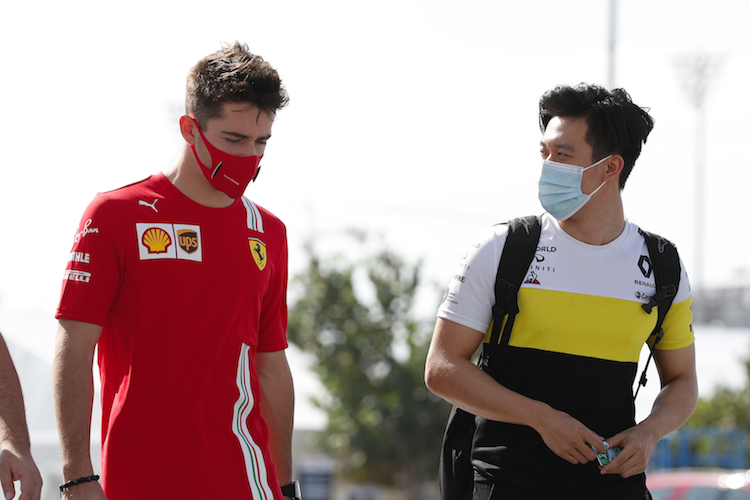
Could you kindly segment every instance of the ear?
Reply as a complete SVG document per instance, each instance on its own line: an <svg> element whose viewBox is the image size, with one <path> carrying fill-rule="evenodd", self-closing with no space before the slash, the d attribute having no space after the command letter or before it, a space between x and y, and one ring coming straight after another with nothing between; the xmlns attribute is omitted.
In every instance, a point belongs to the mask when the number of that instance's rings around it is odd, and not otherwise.
<svg viewBox="0 0 750 500"><path fill-rule="evenodd" d="M606 168L603 179L605 181L610 181L614 179L618 179L621 172L624 166L624 160L622 156L618 154L615 154L606 161Z"/></svg>
<svg viewBox="0 0 750 500"><path fill-rule="evenodd" d="M180 131L181 135L188 144L193 145L196 143L198 132L194 119L186 115L181 116L179 121Z"/></svg>

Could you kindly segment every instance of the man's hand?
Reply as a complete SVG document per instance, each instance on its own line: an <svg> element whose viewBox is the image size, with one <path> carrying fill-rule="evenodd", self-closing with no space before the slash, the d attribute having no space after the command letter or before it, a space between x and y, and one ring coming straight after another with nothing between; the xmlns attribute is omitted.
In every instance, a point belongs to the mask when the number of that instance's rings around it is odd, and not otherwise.
<svg viewBox="0 0 750 500"><path fill-rule="evenodd" d="M20 481L21 495L18 500L39 500L41 496L42 478L34 462L29 454L24 454L16 453L8 449L3 449L0 453L0 482L6 500L10 500L14 498L16 493L14 483L14 481Z"/></svg>
<svg viewBox="0 0 750 500"><path fill-rule="evenodd" d="M651 432L640 426L634 426L608 439L607 442L611 448L617 446L623 449L614 460L609 464L601 469L601 474L618 474L624 478L633 476L645 471L648 465L652 452L657 440Z"/></svg>
<svg viewBox="0 0 750 500"><path fill-rule="evenodd" d="M572 464L580 464L589 462L596 459L596 453L590 446L594 446L599 452L606 452L603 442L604 438L589 429L576 419L564 412L549 407L549 411L539 416L539 420L532 426L541 436L547 447L557 455Z"/></svg>

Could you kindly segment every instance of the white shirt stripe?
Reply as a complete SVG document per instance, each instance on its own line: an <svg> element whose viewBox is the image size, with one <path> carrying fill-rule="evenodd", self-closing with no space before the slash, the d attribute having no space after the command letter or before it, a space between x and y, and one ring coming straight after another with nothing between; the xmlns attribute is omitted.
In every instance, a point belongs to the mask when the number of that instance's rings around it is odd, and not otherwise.
<svg viewBox="0 0 750 500"><path fill-rule="evenodd" d="M260 211L256 205L250 200L243 196L242 199L244 205L247 213L247 227L252 230L260 233L264 233L263 220Z"/></svg>
<svg viewBox="0 0 750 500"><path fill-rule="evenodd" d="M254 440L247 426L248 418L255 405L255 399L251 389L250 360L250 347L243 344L239 358L236 381L239 392L239 397L234 406L234 415L232 429L239 441L244 456L249 483L253 498L259 500L273 500L273 493L268 481L265 459L260 448Z"/></svg>

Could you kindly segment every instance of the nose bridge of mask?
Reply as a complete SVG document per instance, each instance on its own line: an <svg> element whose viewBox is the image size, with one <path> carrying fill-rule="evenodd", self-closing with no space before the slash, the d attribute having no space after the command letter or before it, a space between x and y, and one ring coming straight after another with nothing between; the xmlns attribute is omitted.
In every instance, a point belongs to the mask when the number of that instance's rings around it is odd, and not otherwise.
<svg viewBox="0 0 750 500"><path fill-rule="evenodd" d="M586 167L554 161L555 160L544 160L544 164L549 168L565 172L572 173L579 173L581 174L586 171L597 166L613 156L612 154L611 154Z"/></svg>

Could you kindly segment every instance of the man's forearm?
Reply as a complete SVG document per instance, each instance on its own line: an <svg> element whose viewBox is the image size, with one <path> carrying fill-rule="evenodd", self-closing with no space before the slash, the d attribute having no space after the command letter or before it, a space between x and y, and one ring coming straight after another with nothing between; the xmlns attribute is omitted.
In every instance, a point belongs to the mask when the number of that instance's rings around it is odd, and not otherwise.
<svg viewBox="0 0 750 500"><path fill-rule="evenodd" d="M18 453L30 454L30 443L20 382L4 340L0 335L0 442L4 449L12 449Z"/></svg>
<svg viewBox="0 0 750 500"><path fill-rule="evenodd" d="M92 475L93 469L90 454L90 440L91 418L94 390L92 374L93 348L82 342L61 327L58 333L55 358L53 365L53 378L54 398L61 449L64 479L69 480Z"/></svg>
<svg viewBox="0 0 750 500"><path fill-rule="evenodd" d="M16 490L13 481L20 481L22 494L21 498L36 499L40 498L42 483L42 479L38 469L32 458L24 405L20 383L16 370L4 339L0 335L0 444L2 448L0 455L0 484L5 498L15 498Z"/></svg>
<svg viewBox="0 0 750 500"><path fill-rule="evenodd" d="M294 408L294 393L292 377L285 356L282 351L279 353L259 353L256 358L258 362L258 373L261 386L261 406L264 418L269 430L269 448L277 470L277 477L282 486L292 481L293 476L291 445L293 428Z"/></svg>
<svg viewBox="0 0 750 500"><path fill-rule="evenodd" d="M650 429L657 441L682 426L694 411L698 397L697 392L697 384L691 378L677 378L664 387L657 397L649 416L639 425Z"/></svg>
<svg viewBox="0 0 750 500"><path fill-rule="evenodd" d="M293 477L293 468L291 447L293 428L293 402L287 401L282 405L275 403L270 403L264 392L262 405L266 422L269 428L269 448L273 459L276 466L278 479L282 486L291 482ZM275 409L272 411L266 411L271 408Z"/></svg>
<svg viewBox="0 0 750 500"><path fill-rule="evenodd" d="M641 473L647 468L654 448L658 441L684 424L694 409L697 399L697 384L695 376L695 370L690 367L692 363L689 359L685 370L675 376L668 376L654 404L650 415L639 424L607 439L610 445L625 448L618 458L600 471L604 474L618 474L625 478ZM667 371L674 372L670 367Z"/></svg>
<svg viewBox="0 0 750 500"><path fill-rule="evenodd" d="M682 426L690 416L696 407L698 395L697 377L695 367L695 345L674 351L655 351L654 355L662 380L662 389L656 399L650 414L639 426L649 429L657 441Z"/></svg>

